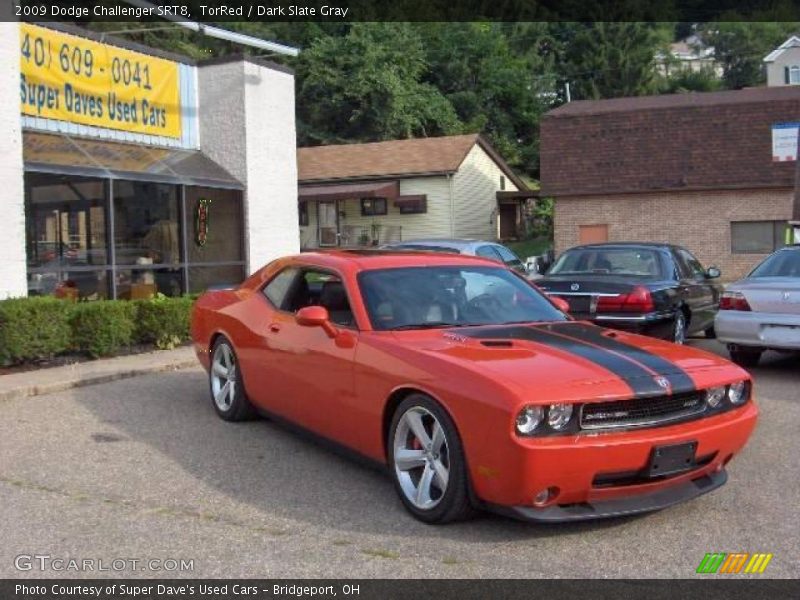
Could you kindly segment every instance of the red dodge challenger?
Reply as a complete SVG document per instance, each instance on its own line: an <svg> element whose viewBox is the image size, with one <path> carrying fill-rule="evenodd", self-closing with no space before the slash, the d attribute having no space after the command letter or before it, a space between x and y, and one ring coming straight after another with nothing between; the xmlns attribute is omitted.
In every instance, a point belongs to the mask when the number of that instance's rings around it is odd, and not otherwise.
<svg viewBox="0 0 800 600"><path fill-rule="evenodd" d="M212 404L221 418L232 422L260 413L289 421L388 466L403 505L418 519L432 523L454 522L481 508L532 521L570 521L631 514L660 509L714 490L726 482L726 464L744 447L756 424L757 410L748 373L715 354L572 320L524 278L494 262L461 255L359 251L302 254L273 261L234 289L207 292L197 301L192 318L192 334L197 355L208 372Z"/></svg>

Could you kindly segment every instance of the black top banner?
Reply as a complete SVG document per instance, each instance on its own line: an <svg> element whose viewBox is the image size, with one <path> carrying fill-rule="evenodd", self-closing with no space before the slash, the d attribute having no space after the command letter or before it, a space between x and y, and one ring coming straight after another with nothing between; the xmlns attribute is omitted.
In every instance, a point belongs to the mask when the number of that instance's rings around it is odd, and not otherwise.
<svg viewBox="0 0 800 600"><path fill-rule="evenodd" d="M794 21L800 19L800 0L642 0L390 0L336 0L280 2L265 0L152 0L145 2L138 0L57 0L44 2L35 0L4 0L0 9L0 20L48 20L82 22L97 21L104 22L167 19L189 20L202 23L216 23L254 21L277 22L308 21L332 22L371 21L477 21L481 20L507 22L530 21L660 21L701 22L717 20L738 21Z"/></svg>
<svg viewBox="0 0 800 600"><path fill-rule="evenodd" d="M507 600L528 600L544 598L558 600L574 598L620 600L666 600L679 599L727 600L738 597L750 600L779 600L798 597L800 586L799 580L731 579L712 576L708 579L694 580L434 580L425 579L383 580L273 580L259 579L237 580L200 580L196 579L160 580L54 580L0 580L0 597L4 600L121 600L125 599L158 600L238 599L245 600L306 599L323 600L353 598L360 600L404 600L430 598L467 600L491 598Z"/></svg>

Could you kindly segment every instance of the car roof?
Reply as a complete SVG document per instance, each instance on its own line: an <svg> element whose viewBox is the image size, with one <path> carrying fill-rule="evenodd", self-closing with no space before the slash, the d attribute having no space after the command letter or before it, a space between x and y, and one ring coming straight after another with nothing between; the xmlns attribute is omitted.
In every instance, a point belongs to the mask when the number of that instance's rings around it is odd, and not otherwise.
<svg viewBox="0 0 800 600"><path fill-rule="evenodd" d="M599 249L606 248L610 249L617 248L638 248L658 250L664 250L672 248L679 248L679 246L667 243L645 242L608 242L602 243L586 244L572 247L567 250L586 249Z"/></svg>
<svg viewBox="0 0 800 600"><path fill-rule="evenodd" d="M467 238L428 238L424 239L415 239L387 244L387 247L419 246L442 247L457 249L466 249L474 246L487 244L492 245L498 245L494 242Z"/></svg>
<svg viewBox="0 0 800 600"><path fill-rule="evenodd" d="M401 251L389 249L355 249L351 250L335 249L310 252L306 252L287 258L290 262L301 262L318 266L339 269L354 268L359 271L392 268L423 266L451 266L477 264L501 268L496 261L469 255L442 253L434 253L423 251Z"/></svg>

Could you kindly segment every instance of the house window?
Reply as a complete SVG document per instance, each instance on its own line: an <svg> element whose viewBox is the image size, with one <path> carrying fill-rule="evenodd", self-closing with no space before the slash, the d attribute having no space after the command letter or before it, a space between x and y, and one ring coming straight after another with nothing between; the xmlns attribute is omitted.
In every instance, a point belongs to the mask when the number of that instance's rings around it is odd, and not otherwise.
<svg viewBox="0 0 800 600"><path fill-rule="evenodd" d="M426 195L415 195L413 196L404 196L395 201L395 204L401 214L422 214L427 212L427 199Z"/></svg>
<svg viewBox="0 0 800 600"><path fill-rule="evenodd" d="M299 226L304 227L309 225L308 204L307 202L302 202L298 204L299 220Z"/></svg>
<svg viewBox="0 0 800 600"><path fill-rule="evenodd" d="M792 85L800 84L800 66L794 65L789 68L789 83Z"/></svg>
<svg viewBox="0 0 800 600"><path fill-rule="evenodd" d="M505 176L500 175L500 190L503 191L506 189L506 183Z"/></svg>
<svg viewBox="0 0 800 600"><path fill-rule="evenodd" d="M785 245L785 233L787 225L785 221L744 221L731 223L731 253L736 254L768 254Z"/></svg>
<svg viewBox="0 0 800 600"><path fill-rule="evenodd" d="M361 201L361 216L372 216L387 215L387 202L386 198L363 198Z"/></svg>

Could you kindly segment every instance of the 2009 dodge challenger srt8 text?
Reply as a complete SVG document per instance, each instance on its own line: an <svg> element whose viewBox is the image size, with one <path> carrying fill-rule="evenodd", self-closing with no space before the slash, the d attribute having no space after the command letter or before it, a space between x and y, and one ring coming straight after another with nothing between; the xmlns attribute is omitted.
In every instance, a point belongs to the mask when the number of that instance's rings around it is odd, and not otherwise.
<svg viewBox="0 0 800 600"><path fill-rule="evenodd" d="M365 251L336 251L282 258L257 271L236 289L209 291L197 301L192 318L192 335L199 359L208 372L213 406L222 419L234 421L259 413L280 417L388 466L403 505L416 517L431 524L454 521L481 507L532 521L568 521L652 511L699 496L726 483L726 464L745 446L758 417L748 373L728 361L704 351L572 320L528 282L511 271L488 260L459 255Z"/></svg>

